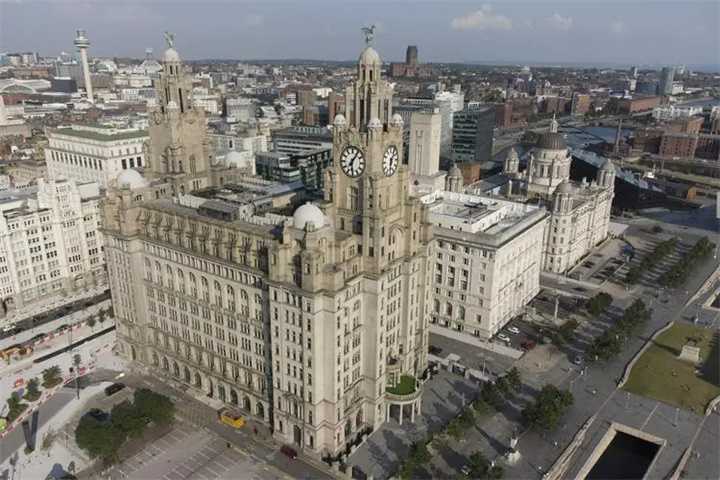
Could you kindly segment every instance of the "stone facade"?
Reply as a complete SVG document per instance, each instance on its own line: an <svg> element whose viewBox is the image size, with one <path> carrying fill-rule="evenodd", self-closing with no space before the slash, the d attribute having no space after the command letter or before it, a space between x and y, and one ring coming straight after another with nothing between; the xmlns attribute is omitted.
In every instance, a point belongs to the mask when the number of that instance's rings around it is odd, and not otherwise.
<svg viewBox="0 0 720 480"><path fill-rule="evenodd" d="M381 77L378 53L368 47L358 61L358 79L348 91L346 109L350 121L337 117L333 146L334 166L327 170L325 198L296 208L292 218L281 215L289 208L259 215L252 205L211 200L181 193L219 185L229 169L211 165L201 116L187 102L176 51L167 51L157 87L164 90L152 113L145 178L123 174L103 204L103 220L120 352L171 382L182 383L269 424L278 441L294 444L313 455L338 455L367 428L376 428L391 417L413 417L419 411L420 377L427 369L427 304L428 234L422 202L408 196L409 171L402 164L395 170L387 168L386 153L391 146L402 152L402 121L392 116L392 90ZM343 173L341 157L348 146L363 152L364 172L352 177Z"/></svg>

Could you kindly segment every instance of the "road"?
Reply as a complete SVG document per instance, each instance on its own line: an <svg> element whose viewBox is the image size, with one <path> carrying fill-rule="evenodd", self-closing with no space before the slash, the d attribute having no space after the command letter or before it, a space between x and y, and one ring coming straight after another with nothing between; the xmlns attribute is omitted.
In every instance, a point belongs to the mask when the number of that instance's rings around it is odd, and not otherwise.
<svg viewBox="0 0 720 480"><path fill-rule="evenodd" d="M51 308L47 310L41 310L43 305L34 308L41 312L16 320L12 314L8 314L7 318L2 320L1 324L14 324L16 328L14 331L6 331L0 330L0 339L5 339L14 336L29 329L42 326L61 317L67 317L80 312L89 307L110 299L110 292L107 290L91 298L81 298L67 303L60 301L56 301L48 305L43 306ZM22 330L22 332L18 332L18 329ZM28 338L32 338L31 334Z"/></svg>
<svg viewBox="0 0 720 480"><path fill-rule="evenodd" d="M77 401L74 388L71 386L62 388L46 401L34 412L33 416L37 422L37 426L35 430L38 430L55 416L60 410L73 401ZM22 426L18 426L6 433L0 441L0 464L2 464L13 454L18 451L22 452L25 442L25 438ZM41 438L36 438L36 449L40 447Z"/></svg>

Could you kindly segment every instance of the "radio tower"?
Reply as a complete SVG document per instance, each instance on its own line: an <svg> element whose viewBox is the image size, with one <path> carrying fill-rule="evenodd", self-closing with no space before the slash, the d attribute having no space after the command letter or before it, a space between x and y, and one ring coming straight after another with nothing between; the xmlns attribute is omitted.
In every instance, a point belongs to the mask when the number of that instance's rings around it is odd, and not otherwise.
<svg viewBox="0 0 720 480"><path fill-rule="evenodd" d="M84 75L85 87L87 99L91 104L94 104L94 100L89 70L87 52L90 46L90 41L85 36L85 30L83 29L77 31L77 37L74 42L74 44L79 51L81 55L82 66Z"/></svg>

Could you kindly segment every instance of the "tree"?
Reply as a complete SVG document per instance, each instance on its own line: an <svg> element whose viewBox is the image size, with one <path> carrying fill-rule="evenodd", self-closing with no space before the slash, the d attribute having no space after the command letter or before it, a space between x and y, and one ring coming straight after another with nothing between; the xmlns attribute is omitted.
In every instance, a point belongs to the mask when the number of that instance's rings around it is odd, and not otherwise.
<svg viewBox="0 0 720 480"><path fill-rule="evenodd" d="M81 364L82 360L81 355L78 353L73 356L73 364L76 368L77 367Z"/></svg>
<svg viewBox="0 0 720 480"><path fill-rule="evenodd" d="M501 467L493 465L485 456L482 452L474 452L469 456L467 465L469 470L468 477L473 479L484 480L498 480L504 477L504 469Z"/></svg>
<svg viewBox="0 0 720 480"><path fill-rule="evenodd" d="M166 396L153 392L148 389L137 389L134 395L134 406L137 410L139 416L158 425L168 425L173 421L175 412L175 407L172 401Z"/></svg>
<svg viewBox="0 0 720 480"><path fill-rule="evenodd" d="M460 423L457 418L453 418L448 424L445 431L447 434L449 436L455 440L460 440L465 432L465 430Z"/></svg>
<svg viewBox="0 0 720 480"><path fill-rule="evenodd" d="M574 398L571 392L567 390L560 390L554 385L548 384L543 387L534 400L522 412L528 426L546 431L550 431L556 428L569 407L574 403Z"/></svg>
<svg viewBox="0 0 720 480"><path fill-rule="evenodd" d="M409 455L415 465L424 465L430 461L431 457L429 452L427 448L427 443L423 442L414 442L411 446Z"/></svg>
<svg viewBox="0 0 720 480"><path fill-rule="evenodd" d="M663 232L663 229L661 225L655 224L652 228L652 232L658 234Z"/></svg>
<svg viewBox="0 0 720 480"><path fill-rule="evenodd" d="M499 390L496 386L494 382L486 382L485 386L481 392L480 396L486 403L494 408L499 407L503 402L503 397Z"/></svg>
<svg viewBox="0 0 720 480"><path fill-rule="evenodd" d="M93 330L95 325L96 325L96 320L94 316L92 316L87 318L86 323L91 329L92 330Z"/></svg>
<svg viewBox="0 0 720 480"><path fill-rule="evenodd" d="M475 425L475 418L474 411L470 408L464 408L460 413L457 418L460 425L465 431Z"/></svg>
<svg viewBox="0 0 720 480"><path fill-rule="evenodd" d="M489 409L489 407L487 403L482 398L478 398L473 404L473 408L478 415L482 415L486 413Z"/></svg>
<svg viewBox="0 0 720 480"><path fill-rule="evenodd" d="M53 444L54 439L54 435L52 431L51 430L46 432L45 433L42 438L41 445L41 450L44 451L49 451L51 448Z"/></svg>
<svg viewBox="0 0 720 480"><path fill-rule="evenodd" d="M83 417L76 428L75 433L75 438L77 445L87 451L91 458L99 458L107 460L114 460L117 456L117 452L124 442L126 437L125 433L119 429L111 425L104 424L93 418L87 417Z"/></svg>
<svg viewBox="0 0 720 480"><path fill-rule="evenodd" d="M558 333L562 340L563 341L569 341L572 337L576 329L578 328L579 324L578 320L573 318L568 320L558 329Z"/></svg>
<svg viewBox="0 0 720 480"><path fill-rule="evenodd" d="M39 388L39 380L35 377L34 377L27 381L26 391L24 397L27 401L33 402L37 400L41 395Z"/></svg>
<svg viewBox="0 0 720 480"><path fill-rule="evenodd" d="M46 369L42 371L43 380L42 384L44 388L48 389L53 387L57 385L62 382L62 372L59 366L55 365Z"/></svg>
<svg viewBox="0 0 720 480"><path fill-rule="evenodd" d="M132 439L142 436L148 421L140 414L134 406L125 404L120 404L115 406L111 412L111 417L112 423L128 437Z"/></svg>
<svg viewBox="0 0 720 480"><path fill-rule="evenodd" d="M600 292L589 300L587 304L587 311L592 315L597 316L604 315L611 304L612 304L613 298L611 295L604 292Z"/></svg>
<svg viewBox="0 0 720 480"><path fill-rule="evenodd" d="M517 391L521 387L522 383L522 379L521 374L517 367L514 367L508 371L507 376L508 382L513 390Z"/></svg>
<svg viewBox="0 0 720 480"><path fill-rule="evenodd" d="M412 477L415 469L415 465L413 464L412 459L408 456L401 458L398 464L397 475L400 479L405 480L410 480Z"/></svg>
<svg viewBox="0 0 720 480"><path fill-rule="evenodd" d="M101 310L98 315L98 320L100 324L104 323L107 319L107 314L106 310Z"/></svg>
<svg viewBox="0 0 720 480"><path fill-rule="evenodd" d="M23 411L27 408L27 404L22 402L20 397L17 391L13 391L11 395L7 401L8 408L8 412L6 418L8 422L12 422L21 415Z"/></svg>
<svg viewBox="0 0 720 480"><path fill-rule="evenodd" d="M495 382L495 386L500 394L503 398L507 398L511 392L511 388L509 383L505 376L499 376Z"/></svg>

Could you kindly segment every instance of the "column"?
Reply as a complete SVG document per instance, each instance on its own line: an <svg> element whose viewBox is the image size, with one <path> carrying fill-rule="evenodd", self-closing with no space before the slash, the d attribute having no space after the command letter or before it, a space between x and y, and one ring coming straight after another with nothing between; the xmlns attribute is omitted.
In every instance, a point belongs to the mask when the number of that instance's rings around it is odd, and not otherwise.
<svg viewBox="0 0 720 480"><path fill-rule="evenodd" d="M413 422L414 424L415 418L414 420L415 414L415 405L414 403L410 405L411 407L411 422Z"/></svg>
<svg viewBox="0 0 720 480"><path fill-rule="evenodd" d="M391 405L389 404L387 404L386 407L386 420L384 421L389 421L390 419L390 413L391 413L390 409Z"/></svg>
<svg viewBox="0 0 720 480"><path fill-rule="evenodd" d="M402 425L403 419L403 405L399 405L399 424Z"/></svg>

